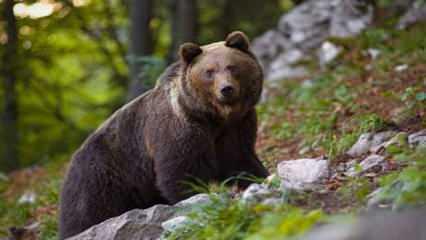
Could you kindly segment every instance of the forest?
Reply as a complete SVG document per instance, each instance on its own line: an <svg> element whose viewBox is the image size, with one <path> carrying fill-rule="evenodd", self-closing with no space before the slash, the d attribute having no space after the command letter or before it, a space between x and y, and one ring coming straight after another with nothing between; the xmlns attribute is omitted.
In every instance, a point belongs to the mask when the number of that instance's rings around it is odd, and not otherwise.
<svg viewBox="0 0 426 240"><path fill-rule="evenodd" d="M426 201L426 3L422 0L275 0L253 1L231 0L0 0L0 239L57 239L59 193L71 156L94 130L120 107L154 87L158 78L167 66L178 60L179 46L186 42L205 44L221 41L232 31L242 31L250 38L252 51L263 67L265 77L261 100L256 108L258 120L256 151L272 175L265 180L253 179L254 185L245 191L236 190L221 183L215 184L200 183L193 188L209 196L210 200L194 207L171 224L170 216L158 222L164 230L155 239L321 239L335 238L308 238L313 227L354 218L374 205L391 213L413 208L424 209ZM286 164L287 160L310 160L297 165ZM117 234L109 239L140 239L121 237ZM417 221L425 220L426 215L410 219ZM327 168L327 173L321 172L322 167ZM102 239L81 237L75 239Z"/></svg>

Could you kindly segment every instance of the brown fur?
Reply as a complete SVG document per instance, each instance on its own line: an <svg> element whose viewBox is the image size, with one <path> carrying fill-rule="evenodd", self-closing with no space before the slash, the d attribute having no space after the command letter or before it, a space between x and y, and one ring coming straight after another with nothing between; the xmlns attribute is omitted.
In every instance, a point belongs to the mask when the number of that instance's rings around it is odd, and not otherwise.
<svg viewBox="0 0 426 240"><path fill-rule="evenodd" d="M173 204L193 194L183 182L196 178L206 182L223 181L244 172L259 177L266 177L268 173L256 156L254 148L257 128L255 106L259 98L262 86L262 71L255 58L245 47L248 43L238 43L247 39L232 36L232 46L228 47L227 42L216 43L201 47L194 44L183 45L180 52L182 60L170 66L160 78L158 84L155 88L121 108L91 135L74 155L62 190L60 210L60 239L72 236L96 224L135 208L145 208L162 203ZM224 100L220 90L226 84L234 88L232 96ZM207 70L215 72L208 79L205 74ZM240 180L239 185L246 186L248 182Z"/></svg>

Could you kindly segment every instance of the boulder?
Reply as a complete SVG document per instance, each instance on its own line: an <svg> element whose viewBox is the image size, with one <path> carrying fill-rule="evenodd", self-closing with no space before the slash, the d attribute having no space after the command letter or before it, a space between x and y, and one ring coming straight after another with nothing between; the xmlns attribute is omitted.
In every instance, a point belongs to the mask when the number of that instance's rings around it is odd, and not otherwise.
<svg viewBox="0 0 426 240"><path fill-rule="evenodd" d="M278 174L281 179L281 187L285 189L294 190L313 190L319 187L323 180L329 176L329 160L321 158L316 159L303 159L283 161L278 164L277 168Z"/></svg>
<svg viewBox="0 0 426 240"><path fill-rule="evenodd" d="M374 7L371 5L371 1L365 0L360 0L356 1L350 0L343 0L337 6L335 11L331 18L330 29L330 36L345 38L354 36L358 34L368 26L373 20Z"/></svg>
<svg viewBox="0 0 426 240"><path fill-rule="evenodd" d="M165 205L156 205L152 207L144 210L136 209L125 213L117 217L112 218L92 227L77 235L67 239L70 240L126 240L130 239L149 240L154 240L159 239L163 231L162 225L161 224L172 217L175 213L177 207Z"/></svg>
<svg viewBox="0 0 426 240"><path fill-rule="evenodd" d="M172 218L162 223L161 225L165 232L172 232L185 227L193 222L189 217L185 216L179 216Z"/></svg>
<svg viewBox="0 0 426 240"><path fill-rule="evenodd" d="M195 206L203 205L207 204L211 202L210 196L209 195L204 193L200 193L189 198L181 201L175 204L176 207L183 209L187 209L191 208Z"/></svg>
<svg viewBox="0 0 426 240"><path fill-rule="evenodd" d="M315 58L315 51L330 37L350 37L358 34L372 22L373 16L373 6L369 0L308 0L298 5L289 12L281 16L276 28L268 31L253 40L252 48L255 55L259 58L260 62L264 69L266 80L276 81L288 78L299 78L308 76L308 71L303 67L295 65L302 60ZM332 55L338 55L334 52Z"/></svg>
<svg viewBox="0 0 426 240"><path fill-rule="evenodd" d="M211 201L209 194L198 194L181 201L172 206L166 205L156 205L150 208L142 210L138 209L132 210L117 217L112 218L92 227L85 231L71 238L67 238L70 240L115 240L134 239L149 240L160 239L160 237L165 230L171 231L188 223L189 218L185 216L193 207L207 204Z"/></svg>
<svg viewBox="0 0 426 240"><path fill-rule="evenodd" d="M426 21L426 3L419 1L415 1L408 10L400 19L397 25L397 29L405 29L411 25L412 25L418 22L425 21Z"/></svg>

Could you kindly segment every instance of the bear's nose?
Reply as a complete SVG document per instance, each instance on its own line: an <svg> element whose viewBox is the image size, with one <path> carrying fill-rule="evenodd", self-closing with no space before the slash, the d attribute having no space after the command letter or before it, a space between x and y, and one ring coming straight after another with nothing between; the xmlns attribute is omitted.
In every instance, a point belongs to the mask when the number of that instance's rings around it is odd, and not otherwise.
<svg viewBox="0 0 426 240"><path fill-rule="evenodd" d="M232 86L226 86L221 89L221 94L225 97L232 97L233 94L235 90L234 89Z"/></svg>

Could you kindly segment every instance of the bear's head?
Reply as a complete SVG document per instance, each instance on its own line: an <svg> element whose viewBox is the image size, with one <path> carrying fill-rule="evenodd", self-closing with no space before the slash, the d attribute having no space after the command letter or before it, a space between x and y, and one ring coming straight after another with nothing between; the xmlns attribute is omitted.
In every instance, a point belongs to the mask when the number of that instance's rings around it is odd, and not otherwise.
<svg viewBox="0 0 426 240"><path fill-rule="evenodd" d="M263 76L262 68L255 57L249 49L249 41L244 33L237 31L228 35L225 41L202 46L192 43L185 43L180 48L180 60L182 65L181 90L186 106L192 111L200 114L205 113L216 118L225 119L233 119L241 117L258 102L262 90Z"/></svg>

